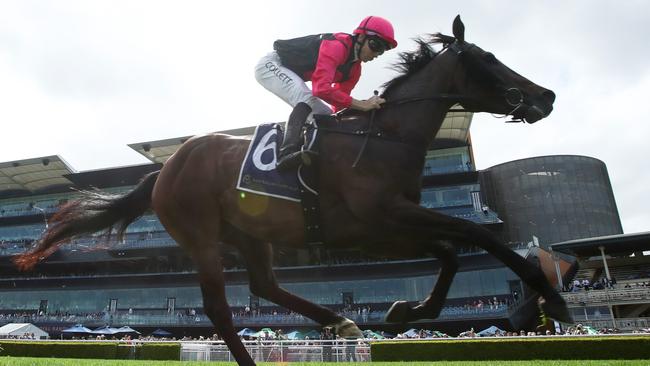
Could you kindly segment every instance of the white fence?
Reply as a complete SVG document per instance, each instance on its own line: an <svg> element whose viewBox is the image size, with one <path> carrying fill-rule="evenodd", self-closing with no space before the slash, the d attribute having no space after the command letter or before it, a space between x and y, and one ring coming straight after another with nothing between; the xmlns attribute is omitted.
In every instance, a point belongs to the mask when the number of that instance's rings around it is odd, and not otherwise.
<svg viewBox="0 0 650 366"><path fill-rule="evenodd" d="M323 341L319 340L299 341L287 341L270 340L266 341L244 341L245 346L252 358L257 362L370 362L370 345L365 341L349 340ZM181 361L234 361L225 343L221 342L181 342Z"/></svg>

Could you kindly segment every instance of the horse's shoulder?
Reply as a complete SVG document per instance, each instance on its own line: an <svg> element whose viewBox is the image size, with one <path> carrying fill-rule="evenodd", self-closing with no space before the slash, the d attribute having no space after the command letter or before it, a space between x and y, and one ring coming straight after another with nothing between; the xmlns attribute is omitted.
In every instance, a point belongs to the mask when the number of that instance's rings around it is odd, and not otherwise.
<svg viewBox="0 0 650 366"><path fill-rule="evenodd" d="M251 141L251 135L235 135L219 132L211 132L197 137L202 137L207 140L218 142L225 141Z"/></svg>
<svg viewBox="0 0 650 366"><path fill-rule="evenodd" d="M190 151L199 148L219 149L218 150L228 149L240 146L248 146L250 140L250 136L238 136L222 133L215 132L211 133L207 133L193 136L183 143L179 150Z"/></svg>

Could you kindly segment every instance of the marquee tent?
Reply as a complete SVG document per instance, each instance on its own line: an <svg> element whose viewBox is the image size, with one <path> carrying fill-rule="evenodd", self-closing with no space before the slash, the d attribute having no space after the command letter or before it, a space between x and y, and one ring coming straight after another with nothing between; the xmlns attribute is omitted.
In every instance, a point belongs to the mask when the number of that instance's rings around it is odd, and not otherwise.
<svg viewBox="0 0 650 366"><path fill-rule="evenodd" d="M296 330L295 330L286 334L287 339L290 340L299 340L304 339L304 335L300 332Z"/></svg>
<svg viewBox="0 0 650 366"><path fill-rule="evenodd" d="M151 333L151 336L158 337L168 337L172 336L172 333L160 328Z"/></svg>
<svg viewBox="0 0 650 366"><path fill-rule="evenodd" d="M92 331L92 335L93 334L114 335L118 333L118 332L117 328L113 328L108 326L103 326Z"/></svg>
<svg viewBox="0 0 650 366"><path fill-rule="evenodd" d="M498 333L498 334L502 334L504 331L497 327L493 325L477 333L478 336L484 337L493 336Z"/></svg>
<svg viewBox="0 0 650 366"><path fill-rule="evenodd" d="M90 329L85 327L81 324L76 324L75 326L62 330L62 333L69 334L90 334L93 332Z"/></svg>
<svg viewBox="0 0 650 366"><path fill-rule="evenodd" d="M257 332L249 328L244 328L238 332L236 333L240 336L247 337L249 337L256 333Z"/></svg>
<svg viewBox="0 0 650 366"><path fill-rule="evenodd" d="M262 328L260 331L255 333L251 335L251 337L258 338L268 338L266 337L274 338L276 337L276 333L272 330L269 328Z"/></svg>
<svg viewBox="0 0 650 366"><path fill-rule="evenodd" d="M33 334L35 339L47 339L49 336L49 334L41 329L30 323L10 323L0 327L0 339L5 338L23 337L27 335L30 336Z"/></svg>
<svg viewBox="0 0 650 366"><path fill-rule="evenodd" d="M115 333L126 334L142 334L128 326L122 326L124 327L117 328L115 331Z"/></svg>

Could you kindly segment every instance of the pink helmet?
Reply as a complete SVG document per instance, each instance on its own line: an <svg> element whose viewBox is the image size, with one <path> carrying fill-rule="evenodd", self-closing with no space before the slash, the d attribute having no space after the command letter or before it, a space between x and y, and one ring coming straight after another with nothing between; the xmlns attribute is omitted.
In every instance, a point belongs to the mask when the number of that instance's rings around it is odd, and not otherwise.
<svg viewBox="0 0 650 366"><path fill-rule="evenodd" d="M389 44L391 48L395 48L397 46L397 42L394 38L394 30L392 24L387 20L381 17L375 16L369 16L364 18L358 27L354 30L353 34L377 35Z"/></svg>

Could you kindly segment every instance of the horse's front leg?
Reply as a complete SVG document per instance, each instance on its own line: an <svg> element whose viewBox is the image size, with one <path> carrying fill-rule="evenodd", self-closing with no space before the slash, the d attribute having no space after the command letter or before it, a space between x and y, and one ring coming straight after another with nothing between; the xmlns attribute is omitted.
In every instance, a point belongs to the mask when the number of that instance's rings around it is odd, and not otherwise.
<svg viewBox="0 0 650 366"><path fill-rule="evenodd" d="M439 316L445 302L446 298L454 277L458 269L458 261L455 249L447 244L441 243L422 243L439 259L441 267L434 287L429 296L416 306L412 308L407 301L396 301L388 311L385 318L386 322L403 323L423 319L434 319Z"/></svg>
<svg viewBox="0 0 650 366"><path fill-rule="evenodd" d="M393 206L389 213L389 219L397 230L406 233L410 232L419 242L429 242L433 240L448 240L453 244L474 245L483 249L495 257L512 270L530 287L540 294L544 300L540 305L546 316L562 322L572 322L572 317L563 299L551 285L542 271L539 267L532 266L521 256L506 246L493 235L489 230L475 223L445 215L404 200ZM419 311L414 308L412 314L405 316L408 322L410 318L420 316ZM404 305L399 305L394 312L400 309ZM392 318L399 318L396 313Z"/></svg>

